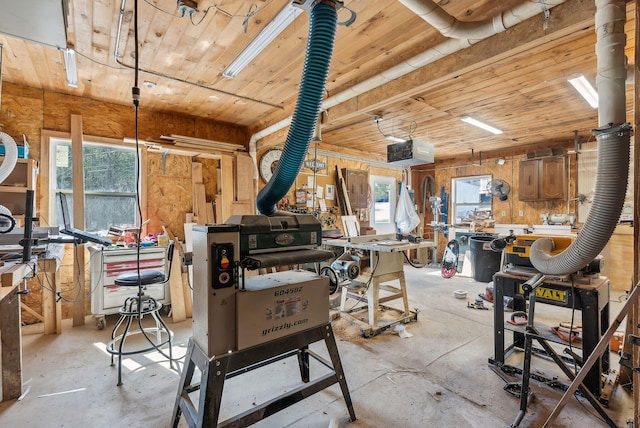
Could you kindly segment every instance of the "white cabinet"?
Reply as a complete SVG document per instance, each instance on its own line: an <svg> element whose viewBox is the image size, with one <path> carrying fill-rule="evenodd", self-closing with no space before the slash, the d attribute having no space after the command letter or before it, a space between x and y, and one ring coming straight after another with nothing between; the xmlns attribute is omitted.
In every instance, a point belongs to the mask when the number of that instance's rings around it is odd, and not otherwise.
<svg viewBox="0 0 640 428"><path fill-rule="evenodd" d="M94 315L101 316L117 313L126 298L137 293L137 287L118 286L114 284L115 278L124 273L132 273L137 271L137 249L133 248L121 249L106 249L89 246L90 260L91 311ZM166 247L143 247L140 251L140 271L159 270L167 275L168 269L166 262ZM169 282L162 284L154 284L146 286L144 290L145 294L164 304L170 303Z"/></svg>

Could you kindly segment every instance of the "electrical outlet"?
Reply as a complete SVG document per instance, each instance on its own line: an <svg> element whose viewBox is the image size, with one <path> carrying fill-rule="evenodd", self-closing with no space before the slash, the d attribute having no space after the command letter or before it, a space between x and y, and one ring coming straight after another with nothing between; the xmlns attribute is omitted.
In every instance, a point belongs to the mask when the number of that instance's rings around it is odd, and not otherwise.
<svg viewBox="0 0 640 428"><path fill-rule="evenodd" d="M506 215L506 211L502 211L501 214L502 217L505 217Z"/></svg>
<svg viewBox="0 0 640 428"><path fill-rule="evenodd" d="M519 216L522 217L524 216L524 211L520 210L519 212Z"/></svg>

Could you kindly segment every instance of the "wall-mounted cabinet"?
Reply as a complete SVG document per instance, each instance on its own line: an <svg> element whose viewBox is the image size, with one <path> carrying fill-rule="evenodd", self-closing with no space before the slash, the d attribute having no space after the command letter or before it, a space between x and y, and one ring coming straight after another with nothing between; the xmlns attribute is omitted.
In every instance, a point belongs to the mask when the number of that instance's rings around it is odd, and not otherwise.
<svg viewBox="0 0 640 428"><path fill-rule="evenodd" d="M520 161L519 170L519 199L522 201L534 201L561 200L566 198L566 164L564 156L552 156L543 158L529 159Z"/></svg>
<svg viewBox="0 0 640 428"><path fill-rule="evenodd" d="M369 180L368 171L363 170L343 168L341 172L345 182L352 209L361 208L368 208Z"/></svg>
<svg viewBox="0 0 640 428"><path fill-rule="evenodd" d="M4 181L0 185L0 204L9 209L13 216L19 219L23 219L25 213L26 203L26 190L35 190L37 173L38 173L38 165L36 161L32 159L25 159L19 158L14 169ZM4 157L0 157L0 161L4 161Z"/></svg>

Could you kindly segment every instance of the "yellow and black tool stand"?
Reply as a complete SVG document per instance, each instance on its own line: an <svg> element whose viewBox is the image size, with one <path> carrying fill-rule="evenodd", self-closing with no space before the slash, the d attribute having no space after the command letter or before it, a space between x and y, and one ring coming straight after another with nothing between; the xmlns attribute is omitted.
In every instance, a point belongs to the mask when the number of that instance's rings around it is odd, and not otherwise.
<svg viewBox="0 0 640 428"><path fill-rule="evenodd" d="M182 413L189 427L243 427L257 422L336 383L340 385L351 420L355 422L356 418L330 322L313 328L242 350L209 358L191 337L190 339L172 417L172 427L177 428ZM227 379L295 355L298 359L301 378L303 384L279 396L219 423L220 407L224 383ZM313 358L328 368L330 372L314 380L310 380L309 357ZM309 345L324 339L331 360L330 362L308 349ZM196 366L201 373L200 384L192 383L194 373ZM189 395L199 390L197 408Z"/></svg>

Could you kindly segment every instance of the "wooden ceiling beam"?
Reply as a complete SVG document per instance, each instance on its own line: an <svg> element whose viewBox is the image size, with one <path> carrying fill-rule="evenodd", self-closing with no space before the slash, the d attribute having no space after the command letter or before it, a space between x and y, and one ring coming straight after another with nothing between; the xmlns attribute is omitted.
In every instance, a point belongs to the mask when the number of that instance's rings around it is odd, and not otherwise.
<svg viewBox="0 0 640 428"><path fill-rule="evenodd" d="M494 36L477 43L468 48L453 54L331 108L329 116L333 124L351 119L365 112L381 111L387 106L416 96L469 72L485 67L507 58L541 46L552 41L568 37L576 38L586 31L593 31L592 27L594 23L595 5L592 0L569 0L561 5L554 7L545 29L544 15L540 14Z"/></svg>

